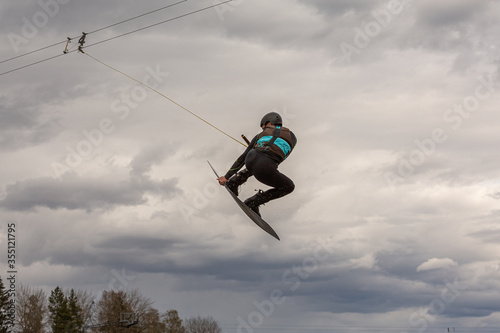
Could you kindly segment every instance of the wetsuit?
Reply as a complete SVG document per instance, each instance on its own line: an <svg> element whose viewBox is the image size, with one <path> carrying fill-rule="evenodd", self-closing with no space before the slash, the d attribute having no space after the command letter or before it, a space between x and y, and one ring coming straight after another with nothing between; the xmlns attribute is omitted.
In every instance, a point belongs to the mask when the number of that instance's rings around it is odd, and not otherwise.
<svg viewBox="0 0 500 333"><path fill-rule="evenodd" d="M294 190L295 186L292 180L278 171L278 165L286 159L291 153L297 142L295 135L288 128L277 126L267 125L262 132L254 137L245 151L238 158L226 174L225 177L233 187L241 185L252 175L260 182L273 188L258 195L256 204L262 204L274 199L284 196L290 193ZM236 173L244 166L246 166L246 170Z"/></svg>

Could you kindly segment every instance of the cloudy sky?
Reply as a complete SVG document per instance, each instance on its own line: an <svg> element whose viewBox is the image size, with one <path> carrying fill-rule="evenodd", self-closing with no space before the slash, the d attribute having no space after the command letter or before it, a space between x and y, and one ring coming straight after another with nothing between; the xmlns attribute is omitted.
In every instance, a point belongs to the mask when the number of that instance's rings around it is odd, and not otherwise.
<svg viewBox="0 0 500 333"><path fill-rule="evenodd" d="M213 316L227 332L325 331L409 331L444 332L449 326L464 332L479 332L500 326L500 250L499 99L500 1L492 0L235 0L213 8L215 0L167 1L22 1L0 3L1 39L0 74L52 57L59 57L0 76L0 197L2 264L7 263L7 224L16 224L18 281L49 291L58 286L99 292L113 288L137 288L161 310L177 309L182 317ZM279 243L250 222L215 180L207 160L222 174L245 148L171 102L76 50L80 33L87 32L85 53L151 86L235 138L257 135L260 118L267 112L278 111L299 139L295 151L279 168L296 183L295 193L262 207L262 214L282 238ZM241 190L244 199L262 187L253 178ZM108 26L171 4L170 7L115 26ZM171 19L166 23L129 34L122 34ZM66 37L74 38L68 47L71 52L63 56ZM17 56L60 42L55 46L13 59Z"/></svg>

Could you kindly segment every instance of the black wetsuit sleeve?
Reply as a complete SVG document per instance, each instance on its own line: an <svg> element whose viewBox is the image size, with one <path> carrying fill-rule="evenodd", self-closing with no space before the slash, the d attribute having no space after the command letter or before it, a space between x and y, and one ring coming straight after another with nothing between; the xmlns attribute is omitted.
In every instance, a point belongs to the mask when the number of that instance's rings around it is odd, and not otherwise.
<svg viewBox="0 0 500 333"><path fill-rule="evenodd" d="M247 155L255 146L257 142L258 135L256 135L251 141L250 143L244 152L238 158L227 172L224 177L228 179L239 171L245 164L245 160Z"/></svg>
<svg viewBox="0 0 500 333"><path fill-rule="evenodd" d="M292 149L296 146L297 142L297 139L294 133L290 131L290 134L292 138Z"/></svg>

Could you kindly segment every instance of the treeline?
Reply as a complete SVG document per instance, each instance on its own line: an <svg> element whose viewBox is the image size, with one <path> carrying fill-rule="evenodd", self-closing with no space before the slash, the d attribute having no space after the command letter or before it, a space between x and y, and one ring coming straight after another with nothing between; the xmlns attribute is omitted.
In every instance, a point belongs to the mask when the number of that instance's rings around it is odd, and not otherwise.
<svg viewBox="0 0 500 333"><path fill-rule="evenodd" d="M67 290L57 287L48 295L42 290L22 285L14 289L4 285L0 276L0 333L113 333L117 332L136 333L221 333L222 329L212 317L193 317L183 320L179 316L177 310L171 310L161 313L153 307L153 303L150 299L146 298L137 290L130 291L120 290L106 290L98 297L81 290Z"/></svg>

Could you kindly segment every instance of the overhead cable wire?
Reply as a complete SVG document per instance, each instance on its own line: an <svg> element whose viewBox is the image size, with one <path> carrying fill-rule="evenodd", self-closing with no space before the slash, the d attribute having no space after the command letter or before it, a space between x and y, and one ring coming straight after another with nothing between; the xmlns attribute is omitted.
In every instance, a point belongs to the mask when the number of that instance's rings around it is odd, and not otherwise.
<svg viewBox="0 0 500 333"><path fill-rule="evenodd" d="M182 0L175 3L147 12L143 14L138 15L125 20L120 21L110 25L97 29L87 33L87 34L91 34L125 23L151 14L177 5L185 2L189 0ZM56 46L63 44L67 42L67 40L59 42L27 52L7 59L0 61L0 64L31 54ZM68 37L69 41L78 38L79 36L75 37L71 38Z"/></svg>
<svg viewBox="0 0 500 333"><path fill-rule="evenodd" d="M62 42L55 43L41 48L24 53L20 55L15 56L4 60L0 61L0 64L3 63L19 58L24 56L38 52L61 44L66 43L66 41L62 41Z"/></svg>
<svg viewBox="0 0 500 333"><path fill-rule="evenodd" d="M159 11L169 8L174 6L189 1L187 0L184 0L159 8L143 14L124 20L107 26L97 29L88 33L89 34L90 34L104 30L118 25L123 23L128 22L141 17L146 16Z"/></svg>
<svg viewBox="0 0 500 333"><path fill-rule="evenodd" d="M180 104L157 90L119 70L103 62L92 56L83 50L83 45L85 42L85 38L89 33L83 33L79 41L80 45L77 50L67 51L61 54L54 56L29 64L0 74L0 76L31 66L59 57L66 54L78 51L88 56L94 60L111 69L125 76L138 83L155 92L192 115L228 137L246 147L248 146L217 127ZM140 31L160 25L178 19L216 7L235 0L228 0L196 10L176 17L153 24L122 34L88 45L85 48L99 44ZM112 25L92 32L91 33L98 31L111 27ZM184 0L178 3L184 2L189 0ZM131 19L120 22L122 23L130 20ZM147 15L145 13L141 16Z"/></svg>
<svg viewBox="0 0 500 333"><path fill-rule="evenodd" d="M160 25L201 12L233 1L235 0L228 0L209 6L187 13L156 23L124 33L92 44L87 45L86 48L100 44L140 31ZM50 60L59 57L65 54L59 54L61 55L54 56L38 61L4 72L0 73L0 76L14 72L24 68L28 67ZM171 6L189 0L183 0L183 1L169 5ZM76 51L76 50L65 53L67 54ZM99 29L92 32L95 32L103 29ZM56 44L63 44L61 42ZM143 16L147 14L142 14ZM114 24L115 25L121 22ZM124 22L128 20L122 21ZM72 39L76 39L76 37Z"/></svg>
<svg viewBox="0 0 500 333"><path fill-rule="evenodd" d="M62 53L39 61L38 61L22 66L8 71L0 73L0 76L8 74L22 69L35 65L51 60L59 57L64 55L66 55ZM75 51L70 51L73 52Z"/></svg>
<svg viewBox="0 0 500 333"><path fill-rule="evenodd" d="M94 46L115 39L131 34L137 32L144 30L163 24L191 15L210 9L214 8L221 5L234 1L235 0L228 0L213 5L196 10L188 13L184 14L156 23L140 28L131 31L97 42L90 44L86 47Z"/></svg>

